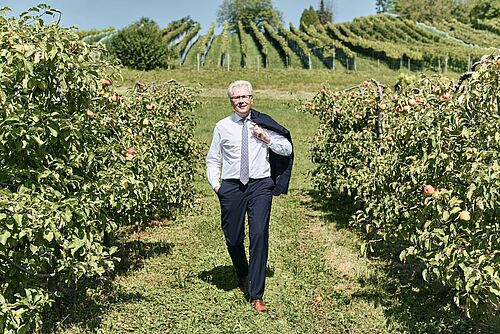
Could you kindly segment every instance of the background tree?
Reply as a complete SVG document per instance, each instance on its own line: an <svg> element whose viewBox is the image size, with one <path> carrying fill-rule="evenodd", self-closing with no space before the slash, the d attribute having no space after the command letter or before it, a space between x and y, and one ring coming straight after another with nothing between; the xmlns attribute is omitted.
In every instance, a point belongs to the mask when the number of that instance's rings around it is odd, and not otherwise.
<svg viewBox="0 0 500 334"><path fill-rule="evenodd" d="M395 1L393 0L376 0L376 9L377 13L389 13L393 11L394 9Z"/></svg>
<svg viewBox="0 0 500 334"><path fill-rule="evenodd" d="M148 18L142 18L137 22L126 27L113 36L110 42L110 50L122 63L125 66L141 70L148 70L165 67L167 66L167 60L169 56L173 56L173 51L169 49L166 42L163 37L160 29L156 22Z"/></svg>
<svg viewBox="0 0 500 334"><path fill-rule="evenodd" d="M254 22L260 29L264 21L269 22L272 26L276 26L282 22L282 14L279 10L275 8L271 0L224 0L217 12L217 21L220 26L227 20L232 31L238 31L238 21L241 21L244 27L246 28L250 27L250 22Z"/></svg>
<svg viewBox="0 0 500 334"><path fill-rule="evenodd" d="M453 14L459 4L453 0L395 0L394 13L395 13L403 17L418 21L425 21L430 22L450 19L454 16Z"/></svg>
<svg viewBox="0 0 500 334"><path fill-rule="evenodd" d="M321 0L319 5L319 9L317 12L319 19L319 20L321 24L325 24L331 22L333 22L333 0L327 1L325 5L325 0Z"/></svg>
<svg viewBox="0 0 500 334"><path fill-rule="evenodd" d="M471 7L470 11L469 16L472 21L476 21L479 19L491 19L500 17L500 0L474 0L470 2Z"/></svg>
<svg viewBox="0 0 500 334"><path fill-rule="evenodd" d="M312 26L310 25L316 26L320 25L320 20L318 14L318 13L311 5L310 7L305 9L302 14L300 20L300 29L304 31L304 26Z"/></svg>

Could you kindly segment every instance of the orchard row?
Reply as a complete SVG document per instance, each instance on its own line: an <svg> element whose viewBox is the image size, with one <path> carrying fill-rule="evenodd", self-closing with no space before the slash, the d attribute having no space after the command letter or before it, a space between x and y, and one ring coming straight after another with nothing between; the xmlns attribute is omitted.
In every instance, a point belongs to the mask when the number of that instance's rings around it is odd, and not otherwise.
<svg viewBox="0 0 500 334"><path fill-rule="evenodd" d="M64 291L70 291L82 278L109 275L113 270L118 249L112 242L113 232L126 225L140 226L152 219L172 217L192 203L194 174L201 151L193 139L195 120L192 111L196 104L192 91L174 82L148 87L137 85L134 90L119 95L114 89L113 80L119 76L118 67L109 61L104 48L85 43L73 31L54 24L46 25L40 16L27 13L17 19L0 16L0 65L0 92L0 287L0 333L25 333L40 330L43 313L48 311L57 298L65 298Z"/></svg>
<svg viewBox="0 0 500 334"><path fill-rule="evenodd" d="M313 172L316 188L332 202L344 195L354 200L357 211L351 216L350 225L365 234L367 241L363 247L365 252L372 251L378 242L387 242L403 248L400 257L402 261L416 261L424 264L423 277L427 282L439 282L453 291L456 304L464 309L469 316L478 317L482 314L498 314L500 307L500 225L498 218L500 210L500 105L498 88L500 84L500 49L493 54L483 56L471 72L465 73L457 83L441 77L421 77L403 80L393 88L384 87L375 81L366 81L360 86L341 92L333 92L323 88L311 101L304 104L304 109L320 118L320 129L312 144L312 156L317 168Z"/></svg>
<svg viewBox="0 0 500 334"><path fill-rule="evenodd" d="M219 35L214 34L214 22L205 35L199 35L200 25L192 20L183 19L172 22L162 30L163 42L175 50L176 57L171 60L171 66L203 67L219 67L230 66L234 67L309 68L335 68L337 62L346 69L356 69L357 56L384 63L392 69L407 68L414 71L426 68L443 71L452 70L459 72L467 70L473 62L477 61L489 48L500 45L500 35L494 30L488 30L485 25L472 26L456 21L438 23L434 26L384 14L357 18L352 22L295 28L291 23L289 29L281 25L274 27L265 22L258 26L254 24L244 28L241 24L232 32L226 20ZM115 31L107 29L104 31L80 32L85 41L92 43L98 42L108 43Z"/></svg>

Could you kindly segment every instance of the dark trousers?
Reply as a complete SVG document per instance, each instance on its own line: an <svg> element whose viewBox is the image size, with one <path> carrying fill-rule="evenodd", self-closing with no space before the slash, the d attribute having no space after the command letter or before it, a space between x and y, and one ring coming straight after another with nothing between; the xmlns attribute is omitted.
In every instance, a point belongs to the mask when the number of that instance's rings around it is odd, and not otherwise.
<svg viewBox="0 0 500 334"><path fill-rule="evenodd" d="M268 251L269 223L272 200L272 190L274 186L273 180L269 177L261 179L251 179L247 185L243 185L237 180L223 180L218 192L221 208L221 224L224 234L228 251L239 279L248 276L248 289L250 299L262 299L264 291ZM249 251L249 263L246 256L244 246L245 228L245 213L248 217L250 246Z"/></svg>

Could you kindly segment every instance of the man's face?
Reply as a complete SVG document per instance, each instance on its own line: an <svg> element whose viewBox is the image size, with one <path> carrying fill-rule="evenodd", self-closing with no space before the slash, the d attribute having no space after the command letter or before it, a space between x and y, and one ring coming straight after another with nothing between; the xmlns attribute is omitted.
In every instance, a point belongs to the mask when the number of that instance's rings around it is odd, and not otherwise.
<svg viewBox="0 0 500 334"><path fill-rule="evenodd" d="M253 98L250 94L249 89L245 86L237 86L233 87L231 96L230 100L233 108L237 115L243 118L247 117L249 113L253 103Z"/></svg>

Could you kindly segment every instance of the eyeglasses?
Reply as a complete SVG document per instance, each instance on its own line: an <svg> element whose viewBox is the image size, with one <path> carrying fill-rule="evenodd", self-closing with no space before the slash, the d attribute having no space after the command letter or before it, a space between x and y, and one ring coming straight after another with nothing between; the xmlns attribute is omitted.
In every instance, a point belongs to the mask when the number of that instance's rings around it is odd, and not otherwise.
<svg viewBox="0 0 500 334"><path fill-rule="evenodd" d="M234 101L237 101L241 99L246 100L252 99L253 95L240 95L238 96L231 96L230 99Z"/></svg>

